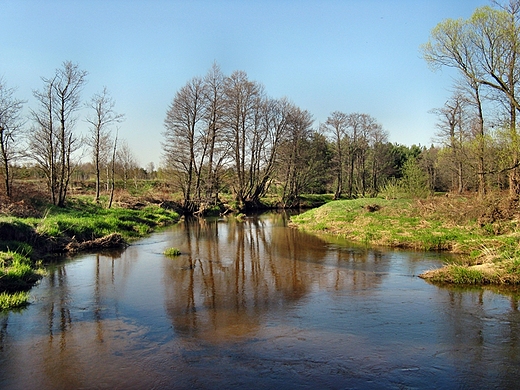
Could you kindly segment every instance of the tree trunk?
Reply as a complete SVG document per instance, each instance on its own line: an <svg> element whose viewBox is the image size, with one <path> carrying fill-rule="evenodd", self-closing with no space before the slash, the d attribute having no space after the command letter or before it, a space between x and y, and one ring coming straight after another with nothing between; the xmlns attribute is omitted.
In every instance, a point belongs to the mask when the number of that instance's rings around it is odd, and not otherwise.
<svg viewBox="0 0 520 390"><path fill-rule="evenodd" d="M463 190L463 165L461 161L459 161L457 165L457 169L458 189L458 194L462 194Z"/></svg>
<svg viewBox="0 0 520 390"><path fill-rule="evenodd" d="M4 167L4 171L5 179L4 177L6 195L8 199L9 198L11 197L10 185L9 174L9 160L8 156L7 151L5 148L5 144L3 139L2 139L0 143L2 156L2 160ZM4 136L4 129L0 127L0 136L3 138Z"/></svg>
<svg viewBox="0 0 520 390"><path fill-rule="evenodd" d="M117 140L117 134L114 143L114 145L112 157L111 172L111 179L110 196L108 206L109 210L112 206L113 198L114 197L115 185L115 164L116 160Z"/></svg>

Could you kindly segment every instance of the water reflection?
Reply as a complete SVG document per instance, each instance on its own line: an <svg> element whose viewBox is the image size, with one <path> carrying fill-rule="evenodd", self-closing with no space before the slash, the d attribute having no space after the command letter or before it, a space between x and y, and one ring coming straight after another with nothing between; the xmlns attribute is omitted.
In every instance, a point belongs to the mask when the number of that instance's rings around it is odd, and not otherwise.
<svg viewBox="0 0 520 390"><path fill-rule="evenodd" d="M367 251L337 251L330 257L328 244L317 237L302 233L295 229L285 229L285 214L275 214L269 219L251 218L245 223L235 221L209 220L186 221L172 237L171 245L180 248L183 255L167 264L164 279L166 307L175 329L182 334L218 338L255 333L264 317L264 313L280 310L291 302L301 300L311 291L318 289L345 290L360 290L370 293L376 285L380 284L388 270L385 264L379 265L382 253Z"/></svg>
<svg viewBox="0 0 520 390"><path fill-rule="evenodd" d="M513 290L509 295L496 294L493 290L441 288L428 284L415 276L425 270L441 264L438 255L353 248L336 239L327 240L286 228L286 214L271 214L239 222L233 219L191 220L141 241L123 252L85 255L50 269L49 274L33 292L33 303L25 311L0 314L0 388L172 388L245 388L297 387L302 388L453 388L497 386L504 389L514 386L520 377L520 361L518 292ZM169 259L161 253L168 247L178 247L183 255Z"/></svg>

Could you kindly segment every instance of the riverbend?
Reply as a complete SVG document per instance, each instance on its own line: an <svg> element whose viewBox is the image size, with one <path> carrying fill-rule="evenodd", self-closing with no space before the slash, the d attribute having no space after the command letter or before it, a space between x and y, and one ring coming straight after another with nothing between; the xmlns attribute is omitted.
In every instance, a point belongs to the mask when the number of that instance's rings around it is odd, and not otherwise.
<svg viewBox="0 0 520 390"><path fill-rule="evenodd" d="M520 313L518 309L518 295L481 288L448 288L435 286L418 277L425 270L441 266L446 256L437 253L378 250L355 247L334 238L324 239L287 227L287 214L271 213L238 221L234 219L188 219L139 241L122 251L82 255L48 269L48 274L31 292L31 304L25 309L0 314L0 388L10 389L131 388L290 388L372 389L429 388L514 388L520 378ZM177 247L182 254L173 258L163 255L166 248Z"/></svg>

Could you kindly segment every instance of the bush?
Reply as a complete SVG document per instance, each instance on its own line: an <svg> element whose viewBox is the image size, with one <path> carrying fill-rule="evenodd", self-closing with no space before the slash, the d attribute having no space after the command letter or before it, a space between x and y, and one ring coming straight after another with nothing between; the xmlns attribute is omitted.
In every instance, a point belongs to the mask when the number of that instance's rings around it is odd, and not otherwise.
<svg viewBox="0 0 520 390"><path fill-rule="evenodd" d="M403 166L403 177L398 180L394 179L385 184L379 194L387 199L421 198L425 198L432 193L429 187L428 178L425 172L420 167L416 160L414 158L407 160Z"/></svg>
<svg viewBox="0 0 520 390"><path fill-rule="evenodd" d="M451 271L454 283L459 284L470 284L477 285L482 284L485 278L481 271L462 266L452 266Z"/></svg>

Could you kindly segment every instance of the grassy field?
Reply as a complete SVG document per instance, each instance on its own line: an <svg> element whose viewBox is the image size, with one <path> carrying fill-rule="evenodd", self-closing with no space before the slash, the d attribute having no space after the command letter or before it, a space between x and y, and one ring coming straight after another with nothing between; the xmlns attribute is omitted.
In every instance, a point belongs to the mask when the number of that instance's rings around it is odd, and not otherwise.
<svg viewBox="0 0 520 390"><path fill-rule="evenodd" d="M334 201L291 218L293 225L309 232L338 235L348 240L372 246L385 246L429 251L434 250L447 251L460 254L460 263L447 265L441 269L428 272L420 276L433 282L461 284L520 284L520 257L518 219L515 212L516 208L500 197L491 197L484 200L462 197L434 197L423 200L398 199L390 200L377 198Z"/></svg>

